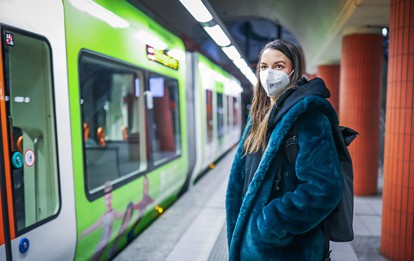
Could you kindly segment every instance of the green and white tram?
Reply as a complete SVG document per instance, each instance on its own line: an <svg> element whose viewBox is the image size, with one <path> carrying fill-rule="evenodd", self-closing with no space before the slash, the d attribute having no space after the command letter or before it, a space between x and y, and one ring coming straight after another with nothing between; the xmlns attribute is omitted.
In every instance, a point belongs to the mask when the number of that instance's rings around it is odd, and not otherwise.
<svg viewBox="0 0 414 261"><path fill-rule="evenodd" d="M0 2L0 115L2 156L0 160L0 260L107 260L117 253L167 208L212 163L237 143L241 128L240 96L241 90L239 82L232 76L200 54L186 52L183 41L125 1L92 0L35 1L11 0Z"/></svg>

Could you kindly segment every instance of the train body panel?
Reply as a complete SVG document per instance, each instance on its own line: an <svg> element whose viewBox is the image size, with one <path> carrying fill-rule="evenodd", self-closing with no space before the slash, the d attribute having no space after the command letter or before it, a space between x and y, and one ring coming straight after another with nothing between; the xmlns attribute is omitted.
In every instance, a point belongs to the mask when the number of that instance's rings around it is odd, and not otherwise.
<svg viewBox="0 0 414 261"><path fill-rule="evenodd" d="M3 237L0 248L0 259L4 260L11 257L15 260L58 260L69 260L74 258L76 241L72 159L72 150L70 141L69 104L67 81L67 66L64 57L66 52L63 13L63 4L59 1L41 0L37 1L0 1L1 57L0 62L3 68L0 72L4 81L0 83L2 91L1 108L3 158L0 173L6 186L1 187L3 197L2 206L8 205L8 219L1 224ZM23 165L15 165L20 155ZM8 118L8 123L3 119ZM8 247L9 253L5 253Z"/></svg>
<svg viewBox="0 0 414 261"><path fill-rule="evenodd" d="M196 142L196 162L192 177L193 183L202 172L210 167L214 167L214 162L218 160L223 154L236 144L240 136L240 129L241 119L240 108L241 94L242 90L239 81L234 77L223 70L200 53L194 53L193 56L195 110Z"/></svg>
<svg viewBox="0 0 414 261"><path fill-rule="evenodd" d="M108 260L132 240L170 205L189 184L193 184L199 175L237 142L240 135L241 113L236 111L240 102L240 85L235 78L200 54L186 52L183 41L125 1L90 0L36 1L13 0L0 2L1 53L0 60L0 144L5 154L0 161L0 207L7 218L0 215L0 259L29 260Z"/></svg>

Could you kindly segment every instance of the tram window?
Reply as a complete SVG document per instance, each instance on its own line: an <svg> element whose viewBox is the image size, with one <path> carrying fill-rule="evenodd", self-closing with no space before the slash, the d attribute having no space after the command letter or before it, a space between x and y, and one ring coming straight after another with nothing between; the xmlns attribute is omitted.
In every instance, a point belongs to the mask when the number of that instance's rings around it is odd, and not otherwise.
<svg viewBox="0 0 414 261"><path fill-rule="evenodd" d="M13 166L11 175L13 184L13 205L16 233L21 234L40 223L52 218L56 215L60 207L58 177L57 152L53 95L51 55L50 47L45 40L17 32L3 31L2 35L9 37L7 43L3 45L5 62L5 74L6 92L5 97L9 120L9 132L10 153L11 157L20 152L25 162L19 167Z"/></svg>
<svg viewBox="0 0 414 261"><path fill-rule="evenodd" d="M150 125L151 148L152 146L151 154L154 165L158 165L174 158L181 154L180 116L179 109L179 100L178 83L176 79L152 73L151 72L149 80L149 90L151 91L153 99L153 107L152 112L149 112L150 118Z"/></svg>
<svg viewBox="0 0 414 261"><path fill-rule="evenodd" d="M238 126L239 122L239 111L240 109L239 104L236 97L233 97L233 126L236 127Z"/></svg>
<svg viewBox="0 0 414 261"><path fill-rule="evenodd" d="M219 93L217 93L217 106L216 110L217 116L217 131L219 140L221 141L221 140L224 135L224 117L223 98L223 94Z"/></svg>
<svg viewBox="0 0 414 261"><path fill-rule="evenodd" d="M227 103L226 110L227 108L226 113L227 119L226 123L227 129L228 130L232 123L231 120L231 110L232 112L231 107L232 109L231 101L232 101L230 96L226 95L226 105Z"/></svg>
<svg viewBox="0 0 414 261"><path fill-rule="evenodd" d="M79 74L80 78L82 121L83 130L84 160L85 179L87 190L91 194L104 189L104 184L109 181L114 184L139 173L146 169L147 163L145 144L145 120L142 94L141 90L143 78L142 73L136 69L123 64L86 53L82 53L80 60L80 69Z"/></svg>
<svg viewBox="0 0 414 261"><path fill-rule="evenodd" d="M212 91L210 90L206 90L206 117L207 135L207 143L211 143L213 140L213 112Z"/></svg>

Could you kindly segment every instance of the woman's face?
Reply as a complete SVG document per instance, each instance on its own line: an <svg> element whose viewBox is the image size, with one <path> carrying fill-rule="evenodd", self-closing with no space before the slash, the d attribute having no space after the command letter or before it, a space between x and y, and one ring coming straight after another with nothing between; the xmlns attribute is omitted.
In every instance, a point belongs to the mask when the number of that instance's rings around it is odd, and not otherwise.
<svg viewBox="0 0 414 261"><path fill-rule="evenodd" d="M269 49L264 50L261 57L260 64L260 71L263 71L269 68L271 68L277 70L283 71L289 75L292 71L292 63L287 56L285 56L281 51L270 48L267 48Z"/></svg>

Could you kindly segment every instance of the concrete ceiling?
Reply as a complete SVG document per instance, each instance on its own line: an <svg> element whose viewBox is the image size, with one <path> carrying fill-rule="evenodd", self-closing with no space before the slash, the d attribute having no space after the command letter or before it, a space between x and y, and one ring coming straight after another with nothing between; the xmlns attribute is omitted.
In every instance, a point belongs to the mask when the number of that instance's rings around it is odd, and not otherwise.
<svg viewBox="0 0 414 261"><path fill-rule="evenodd" d="M279 37L290 40L302 48L305 57L307 73L311 74L316 73L317 65L330 64L340 64L341 40L344 34L355 32L381 32L381 29L389 26L390 0L237 0L203 0L215 17L228 31L250 65L254 69L259 51L268 41ZM243 86L248 88L250 84L245 78L209 37L202 28L187 11L178 0L127 0L132 4L152 17L184 40L188 50L192 51L196 50L206 55L241 80Z"/></svg>

